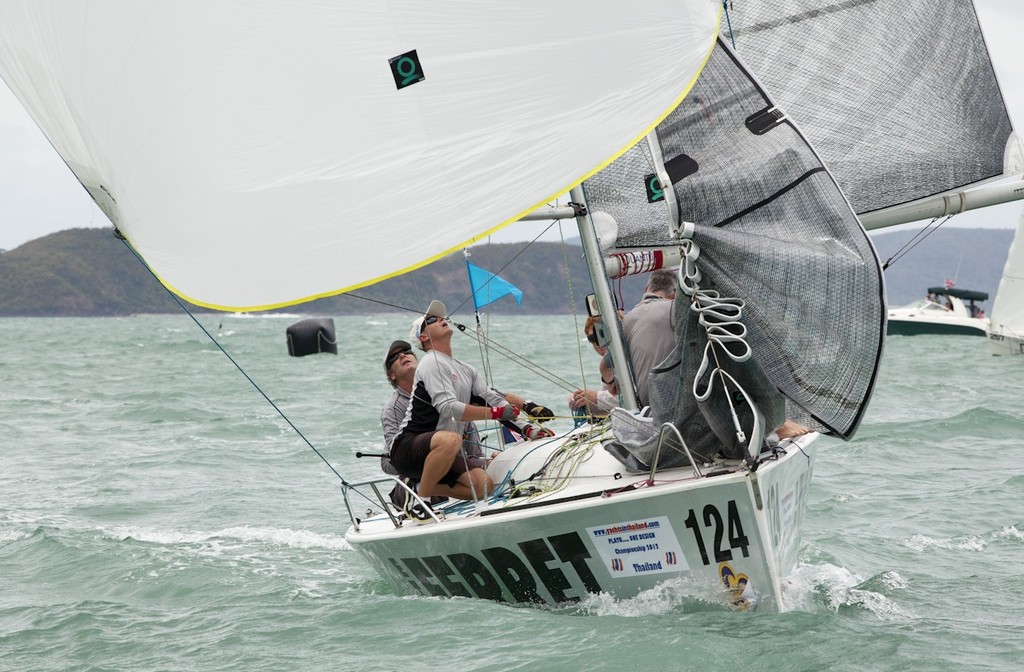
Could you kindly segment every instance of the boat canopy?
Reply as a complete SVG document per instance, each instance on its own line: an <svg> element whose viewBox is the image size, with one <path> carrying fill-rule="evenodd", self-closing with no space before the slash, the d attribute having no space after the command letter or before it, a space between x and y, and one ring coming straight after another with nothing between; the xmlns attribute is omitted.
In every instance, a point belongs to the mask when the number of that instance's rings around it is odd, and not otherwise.
<svg viewBox="0 0 1024 672"><path fill-rule="evenodd" d="M938 287L930 287L927 291L931 294L942 296L949 296L969 301L986 301L989 297L988 293L977 291L954 288Z"/></svg>

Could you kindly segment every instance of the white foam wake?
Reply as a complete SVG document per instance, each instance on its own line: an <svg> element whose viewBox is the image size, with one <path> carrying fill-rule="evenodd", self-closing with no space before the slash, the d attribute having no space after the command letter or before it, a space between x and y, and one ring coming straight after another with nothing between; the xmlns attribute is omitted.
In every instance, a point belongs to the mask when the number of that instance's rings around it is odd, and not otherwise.
<svg viewBox="0 0 1024 672"><path fill-rule="evenodd" d="M102 530L105 536L116 539L130 538L141 542L170 545L187 544L203 544L228 540L234 540L250 544L266 544L303 549L352 550L350 546L341 535L323 534L302 530L240 526L214 531L187 531L156 529L131 526L121 526Z"/></svg>

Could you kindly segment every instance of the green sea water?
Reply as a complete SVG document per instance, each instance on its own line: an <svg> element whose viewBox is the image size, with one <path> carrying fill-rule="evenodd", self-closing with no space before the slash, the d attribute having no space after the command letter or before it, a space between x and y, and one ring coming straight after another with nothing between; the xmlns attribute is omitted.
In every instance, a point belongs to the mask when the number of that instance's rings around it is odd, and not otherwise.
<svg viewBox="0 0 1024 672"><path fill-rule="evenodd" d="M785 614L734 613L673 583L624 602L597 596L559 610L402 595L386 583L343 541L347 520L338 477L185 315L116 319L3 319L0 327L0 670L619 670L1018 670L1024 657L1024 358L993 358L983 337L896 337L888 339L876 394L855 440L821 439L798 567L787 588L798 608ZM354 456L381 449L378 410L391 392L380 367L384 348L408 331L408 316L338 317L339 356L288 357L284 329L299 317L205 317L199 318L276 405L342 475L354 481L377 474L377 461ZM566 413L566 392L554 380L595 383L595 358L570 317L496 317L489 326L491 336L546 369L544 379L492 353L495 383ZM479 365L477 345L467 337L456 337L455 355Z"/></svg>

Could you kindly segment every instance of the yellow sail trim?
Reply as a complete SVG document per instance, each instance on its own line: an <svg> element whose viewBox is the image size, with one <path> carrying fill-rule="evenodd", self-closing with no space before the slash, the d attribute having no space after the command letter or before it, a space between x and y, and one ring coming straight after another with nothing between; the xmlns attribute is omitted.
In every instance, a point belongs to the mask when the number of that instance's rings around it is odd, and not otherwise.
<svg viewBox="0 0 1024 672"><path fill-rule="evenodd" d="M590 171L510 218L474 236L420 262L384 275L338 289L278 303L252 306L225 306L201 301L184 294L168 283L150 268L156 278L169 290L182 299L196 306L227 312L251 312L264 311L298 305L318 299L332 297L366 287L391 278L400 276L421 268L464 248L514 223L526 215L548 204L608 166L643 139L677 108L692 89L711 56L716 44L721 23L722 9L719 8L713 39L697 71L670 106L641 132L605 161Z"/></svg>

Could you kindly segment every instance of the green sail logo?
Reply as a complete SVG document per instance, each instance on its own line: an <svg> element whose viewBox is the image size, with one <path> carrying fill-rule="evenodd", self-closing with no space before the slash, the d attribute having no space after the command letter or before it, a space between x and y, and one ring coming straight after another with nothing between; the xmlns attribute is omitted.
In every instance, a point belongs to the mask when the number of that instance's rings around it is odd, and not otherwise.
<svg viewBox="0 0 1024 672"><path fill-rule="evenodd" d="M653 203L665 200L664 192L662 188L661 183L656 174L649 174L645 176L645 185L648 203Z"/></svg>
<svg viewBox="0 0 1024 672"><path fill-rule="evenodd" d="M424 80L425 78L416 50L412 50L403 54L390 58L389 63L395 82L396 86L399 90L413 84Z"/></svg>

